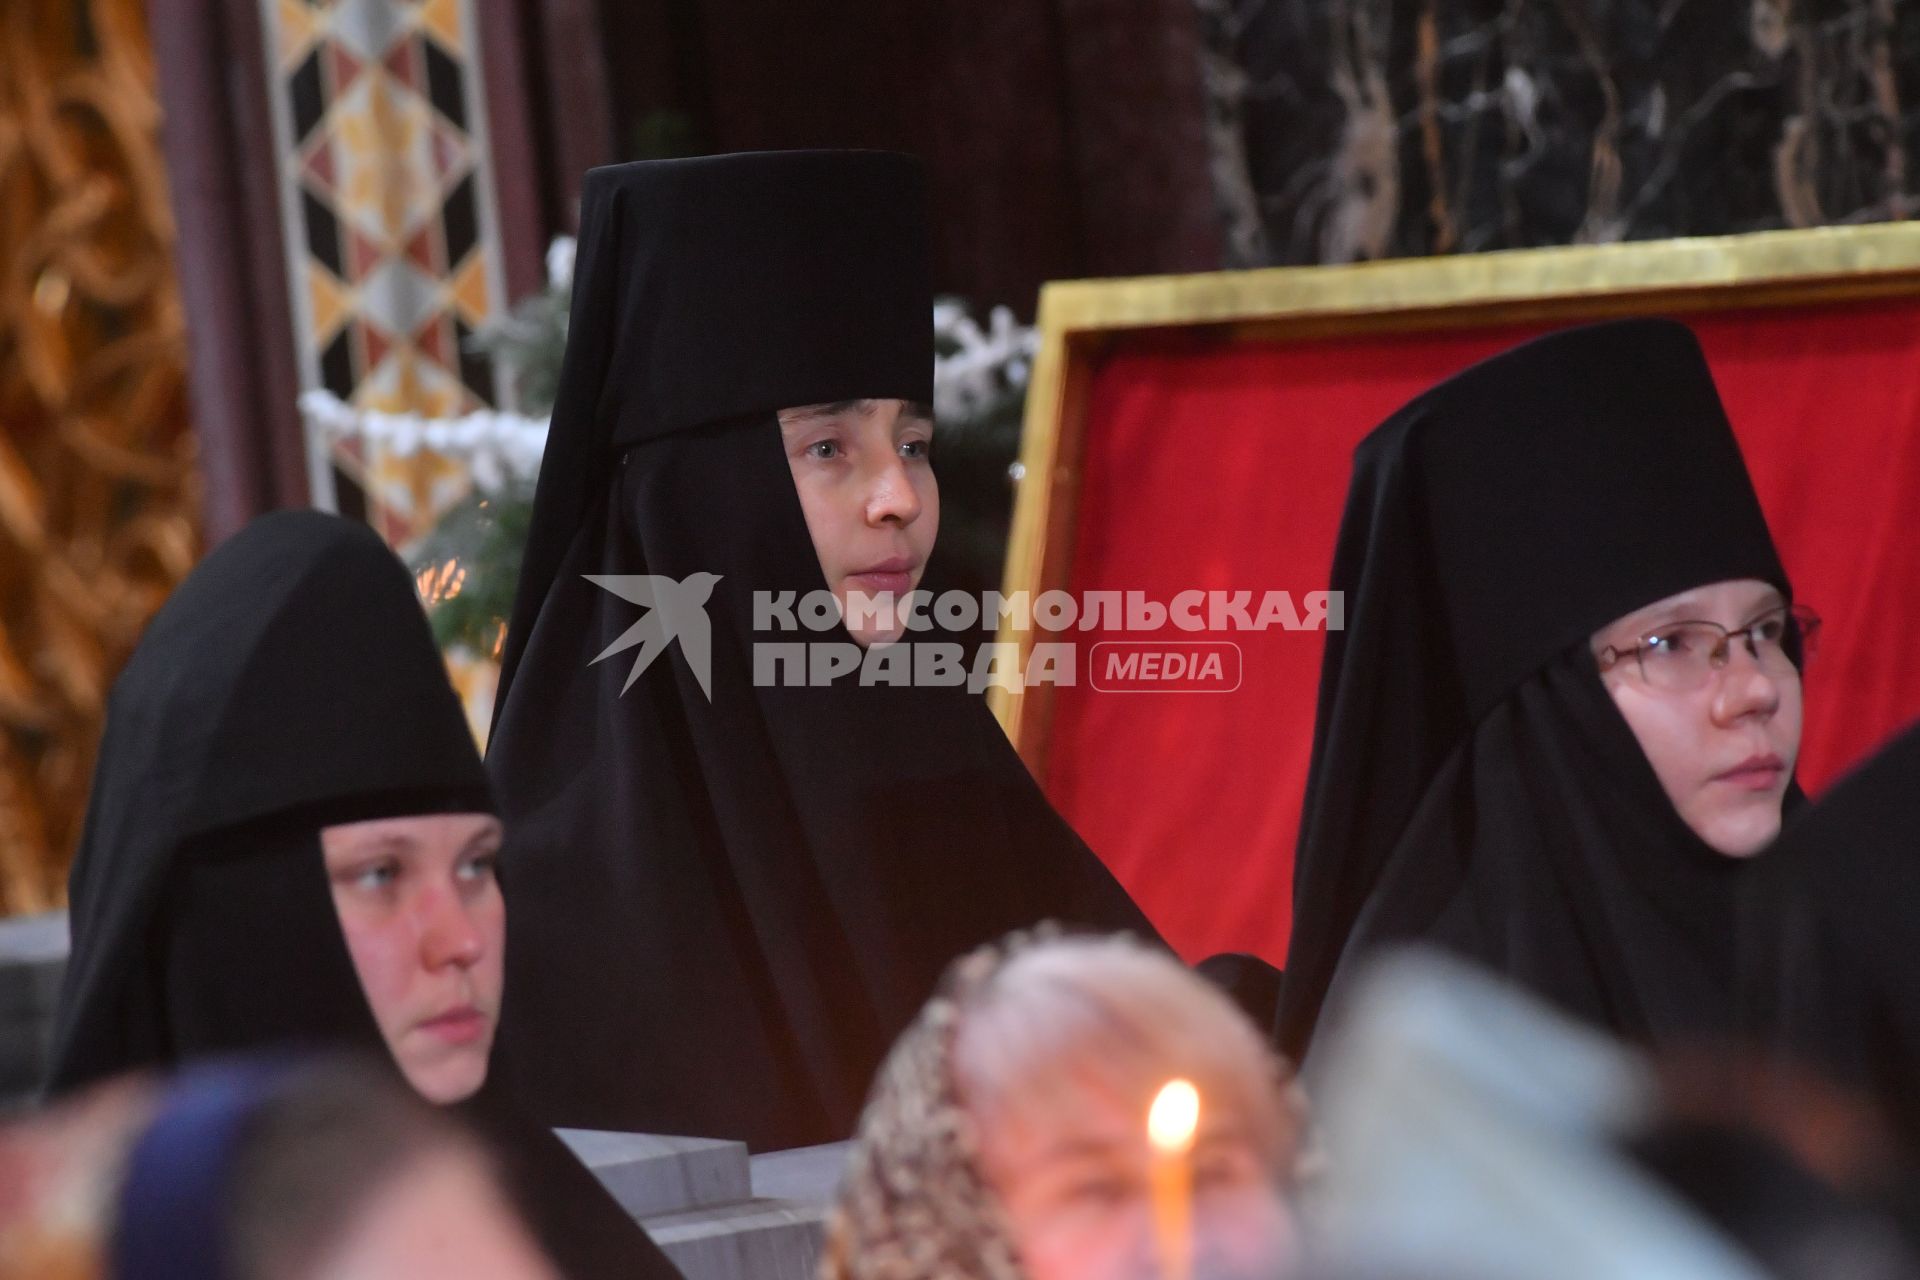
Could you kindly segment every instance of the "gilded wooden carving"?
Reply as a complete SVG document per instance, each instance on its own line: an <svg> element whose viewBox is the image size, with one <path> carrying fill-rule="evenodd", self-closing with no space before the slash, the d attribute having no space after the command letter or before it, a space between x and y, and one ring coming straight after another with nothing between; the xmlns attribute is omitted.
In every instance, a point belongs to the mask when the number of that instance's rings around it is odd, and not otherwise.
<svg viewBox="0 0 1920 1280"><path fill-rule="evenodd" d="M63 898L65 867L79 832L107 691L149 616L191 565L196 550L198 498L185 395L186 351L158 129L160 122L144 9L139 0L19 0L0 6L0 913L46 909Z"/></svg>

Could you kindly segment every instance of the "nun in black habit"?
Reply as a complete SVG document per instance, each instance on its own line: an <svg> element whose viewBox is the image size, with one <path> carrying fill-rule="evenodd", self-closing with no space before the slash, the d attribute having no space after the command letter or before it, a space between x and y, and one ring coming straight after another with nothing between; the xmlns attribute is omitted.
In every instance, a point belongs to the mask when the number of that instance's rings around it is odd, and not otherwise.
<svg viewBox="0 0 1920 1280"><path fill-rule="evenodd" d="M486 837L449 864L492 935L450 933L442 964L466 1000L457 1019L401 1033L382 1011L422 1012L372 987L376 966L350 945L340 888L385 910L404 893L404 860L383 858L339 876L322 845L361 822L447 817L497 832L487 778L407 572L367 526L308 511L263 516L204 558L156 615L114 688L80 848L69 879L72 948L56 1019L48 1090L60 1094L122 1071L158 1068L249 1049L349 1050L390 1065L420 1093L454 1108L492 1142L538 1239L569 1277L675 1276L674 1268L550 1131L522 1118L485 1067L498 1001L499 904Z"/></svg>
<svg viewBox="0 0 1920 1280"><path fill-rule="evenodd" d="M1691 332L1675 322L1612 322L1553 334L1482 362L1412 401L1359 444L1331 580L1345 598L1346 629L1328 635L1295 873L1294 922L1277 1031L1283 1050L1304 1055L1318 1017L1360 959L1384 943L1423 939L1475 960L1602 1029L1648 1042L1728 1031L1736 1015L1736 895L1751 856L1777 833L1798 747L1802 634L1818 621L1798 610L1701 350Z"/></svg>
<svg viewBox="0 0 1920 1280"><path fill-rule="evenodd" d="M504 658L488 764L512 834L505 861L516 909L507 1052L521 1090L549 1123L727 1136L766 1150L848 1137L874 1069L952 958L1013 928L1049 918L1104 928L1148 928L1124 891L1045 801L978 696L955 686L756 683L756 643L853 642L848 627L784 632L754 613L756 593L793 600L858 579L880 596L942 587L938 560L926 565L938 500L927 458L933 358L924 177L916 161L878 152L783 152L635 164L594 170L586 179L569 342ZM618 643L646 610L595 581L653 574L707 594L701 608L656 596L675 640L659 656ZM873 420L897 433L883 449L869 449Z"/></svg>

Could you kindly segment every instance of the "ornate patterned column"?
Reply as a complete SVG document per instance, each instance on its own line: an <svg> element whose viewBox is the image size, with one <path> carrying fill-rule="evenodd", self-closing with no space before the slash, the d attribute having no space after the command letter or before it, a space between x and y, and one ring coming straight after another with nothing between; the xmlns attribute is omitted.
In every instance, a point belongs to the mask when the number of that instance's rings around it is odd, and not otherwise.
<svg viewBox="0 0 1920 1280"><path fill-rule="evenodd" d="M358 408L446 417L501 403L504 384L487 358L469 348L468 337L506 305L503 258L474 0L261 0L297 356L303 388L323 388ZM310 480L316 503L366 518L396 547L418 538L468 487L462 469L429 453L394 458L358 442L335 445L309 438Z"/></svg>

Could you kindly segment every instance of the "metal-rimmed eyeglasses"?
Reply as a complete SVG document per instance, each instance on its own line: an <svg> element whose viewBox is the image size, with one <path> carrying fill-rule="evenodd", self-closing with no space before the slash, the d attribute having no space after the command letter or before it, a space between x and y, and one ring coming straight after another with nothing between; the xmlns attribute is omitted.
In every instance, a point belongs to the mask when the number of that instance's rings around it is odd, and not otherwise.
<svg viewBox="0 0 1920 1280"><path fill-rule="evenodd" d="M1731 660L1733 642L1741 640L1762 671L1779 678L1798 673L1812 652L1822 620L1812 609L1799 605L1781 606L1761 614L1742 627L1730 629L1709 620L1683 620L1665 624L1642 634L1634 644L1622 647L1607 646L1596 655L1602 673L1631 657L1649 687L1666 692L1690 692L1703 687Z"/></svg>

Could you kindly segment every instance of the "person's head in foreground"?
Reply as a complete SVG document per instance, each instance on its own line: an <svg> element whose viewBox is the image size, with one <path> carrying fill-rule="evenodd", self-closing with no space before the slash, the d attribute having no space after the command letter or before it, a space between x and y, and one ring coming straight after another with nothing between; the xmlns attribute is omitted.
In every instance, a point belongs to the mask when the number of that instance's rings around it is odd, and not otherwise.
<svg viewBox="0 0 1920 1280"><path fill-rule="evenodd" d="M450 1119L401 1089L387 1073L341 1060L304 1065L242 1060L193 1067L164 1090L154 1116L128 1154L111 1242L109 1280L162 1280L189 1275L215 1280L555 1280L556 1274L529 1236L479 1145Z"/></svg>
<svg viewBox="0 0 1920 1280"><path fill-rule="evenodd" d="M1699 342L1682 324L1633 319L1556 332L1477 363L1409 403L1359 445L1331 585L1344 595L1346 629L1329 635L1316 740L1297 854L1295 921L1281 1013L1282 1048L1301 1053L1338 970L1380 943L1424 938L1474 958L1605 1027L1641 1037L1690 1030L1731 1013L1733 893L1740 864L1776 837L1792 785L1801 732L1801 666L1816 619L1797 606Z"/></svg>
<svg viewBox="0 0 1920 1280"><path fill-rule="evenodd" d="M1659 1103L1622 1134L1622 1148L1641 1170L1711 1225L1767 1275L1787 1280L1816 1280L1843 1275L1850 1280L1915 1280L1920 1277L1920 1213L1916 1212L1914 1165L1905 1160L1873 1101L1812 1070L1728 1048L1672 1054L1656 1061Z"/></svg>
<svg viewBox="0 0 1920 1280"><path fill-rule="evenodd" d="M210 1059L169 1082L135 1076L113 1081L0 1130L0 1275L52 1280L177 1280L556 1280L501 1187L490 1158L461 1126L414 1096L385 1072L347 1058Z"/></svg>
<svg viewBox="0 0 1920 1280"><path fill-rule="evenodd" d="M140 1077L122 1077L84 1091L77 1096L0 1123L0 1276L55 1280L100 1280L105 1268L105 1251L128 1148L152 1115L156 1091L153 1081Z"/></svg>
<svg viewBox="0 0 1920 1280"><path fill-rule="evenodd" d="M57 1022L52 1084L62 1089L118 1071L249 1047L297 1044L382 1048L414 1090L438 1105L467 1100L483 1086L501 998L505 915L494 866L502 834L479 757L441 663L409 576L369 527L304 511L264 517L210 553L157 615L115 688L84 836L71 876L73 947Z"/></svg>
<svg viewBox="0 0 1920 1280"><path fill-rule="evenodd" d="M1289 1264L1295 1253L1294 1221L1287 1199L1302 1133L1302 1115L1287 1072L1229 999L1172 958L1123 935L1027 939L1018 936L955 962L938 993L895 1045L874 1084L829 1232L822 1280L919 1280L965 1276L980 1280L1117 1280L1164 1275L1184 1233L1165 1216L1172 1196L1191 1211L1186 1253L1195 1277L1274 1276ZM1200 1101L1187 1153L1166 1155L1149 1138L1149 1116L1162 1089L1174 1080L1191 1083Z"/></svg>

